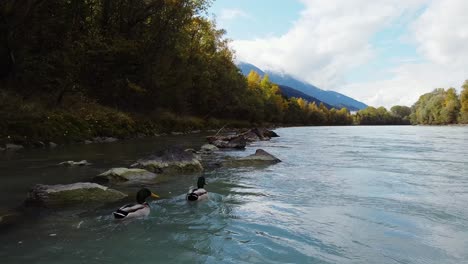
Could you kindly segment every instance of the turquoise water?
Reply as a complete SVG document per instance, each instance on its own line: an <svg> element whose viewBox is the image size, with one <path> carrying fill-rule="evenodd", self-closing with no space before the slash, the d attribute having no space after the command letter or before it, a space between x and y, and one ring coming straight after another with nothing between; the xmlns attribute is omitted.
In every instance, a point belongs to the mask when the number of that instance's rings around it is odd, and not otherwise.
<svg viewBox="0 0 468 264"><path fill-rule="evenodd" d="M67 210L29 214L23 222L0 234L0 258L2 263L245 263L468 263L468 127L303 127L276 129L281 136L268 142L256 142L244 151L226 151L218 155L244 156L261 147L284 161L270 167L216 169L205 173L211 200L195 204L186 204L184 194L196 181L197 175L179 175L148 186L163 198L151 203L152 211L149 218L122 223L113 221L110 215L116 204L85 212L81 210ZM85 146L72 146L51 151L28 151L3 158L0 164L3 173L0 178L1 204L16 203L23 199L28 186L38 182L57 183L85 180L110 167L126 165L157 148L176 143L185 146L200 146L202 139L199 135ZM61 168L52 165L59 161L85 158L94 163L90 168ZM132 192L140 186L119 187Z"/></svg>

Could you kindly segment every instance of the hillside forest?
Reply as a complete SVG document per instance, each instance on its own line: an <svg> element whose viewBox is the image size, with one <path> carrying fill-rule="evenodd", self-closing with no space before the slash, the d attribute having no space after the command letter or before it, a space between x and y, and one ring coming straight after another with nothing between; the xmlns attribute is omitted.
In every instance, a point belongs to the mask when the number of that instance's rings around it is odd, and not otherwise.
<svg viewBox="0 0 468 264"><path fill-rule="evenodd" d="M277 85L253 71L245 78L234 63L234 56L222 31L207 15L210 0L150 0L144 1L122 0L1 0L0 5L0 120L0 143L12 142L27 143L38 141L75 142L94 137L113 136L122 138L176 131L187 131L221 127L225 125L233 127L244 127L263 124L294 125L409 124L444 124L468 121L468 88L466 83L460 97L454 89L440 89L422 96L411 109L401 106L393 107L390 112L383 108L368 108L360 111L353 117L346 108L336 109L308 102L301 98L287 98L282 96Z"/></svg>

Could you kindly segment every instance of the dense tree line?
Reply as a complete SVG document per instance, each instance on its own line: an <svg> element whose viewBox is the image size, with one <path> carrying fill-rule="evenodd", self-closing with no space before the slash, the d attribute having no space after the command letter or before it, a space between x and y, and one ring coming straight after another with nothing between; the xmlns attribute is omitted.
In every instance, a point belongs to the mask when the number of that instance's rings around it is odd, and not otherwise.
<svg viewBox="0 0 468 264"><path fill-rule="evenodd" d="M205 0L176 1L170 0L136 1L130 0L27 0L23 1L5 0L0 3L1 27L1 74L8 88L26 97L39 97L50 105L61 105L66 95L82 94L102 104L126 111L146 112L161 109L183 114L193 114L231 117L235 114L248 115L248 110L239 101L247 91L244 79L232 62L232 54L222 36L224 32L215 28L214 24L202 16L209 2Z"/></svg>
<svg viewBox="0 0 468 264"><path fill-rule="evenodd" d="M458 95L456 89L452 88L447 89L447 90L440 88L428 93L421 95L419 99L411 108L404 106L395 106L391 108L390 112L383 107L376 108L371 107L358 111L355 116L355 124L364 125L395 125L408 124L439 125L455 124L459 123L468 124L468 81L464 82L460 96Z"/></svg>
<svg viewBox="0 0 468 264"><path fill-rule="evenodd" d="M376 108L374 107L369 107L365 109L358 111L354 116L354 123L360 125L410 125L409 115L411 114L411 108L404 106L393 106L390 111L383 107Z"/></svg>
<svg viewBox="0 0 468 264"><path fill-rule="evenodd" d="M210 0L67 0L2 0L0 4L0 72L1 88L26 100L37 100L49 108L68 107L67 99L88 100L125 112L145 114L150 113L155 114L169 112L182 115L248 120L254 122L264 122L310 124L348 124L350 120L346 110L330 110L298 100L286 100L280 96L278 87L273 85L267 80L246 80L233 62L233 55L223 37L224 31L216 28L215 24L204 16Z"/></svg>
<svg viewBox="0 0 468 264"><path fill-rule="evenodd" d="M315 102L309 102L301 98L286 98L281 95L280 89L277 85L270 82L268 75L261 76L256 72L252 70L247 77L248 88L254 95L251 99L256 106L258 118L265 120L268 122L293 124L302 125L350 125L353 121L352 117L346 108L342 108L338 110L334 108L329 109L321 103L318 107Z"/></svg>

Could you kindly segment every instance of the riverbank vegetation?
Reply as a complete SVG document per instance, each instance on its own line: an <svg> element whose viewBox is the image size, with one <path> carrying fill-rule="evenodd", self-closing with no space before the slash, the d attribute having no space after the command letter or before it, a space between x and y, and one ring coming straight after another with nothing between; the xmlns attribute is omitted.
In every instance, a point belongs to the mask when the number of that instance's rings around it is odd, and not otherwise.
<svg viewBox="0 0 468 264"><path fill-rule="evenodd" d="M29 0L23 1L5 0L0 2L0 118L3 122L0 126L1 142L39 140L80 141L93 136L113 136L124 137L140 133L149 135L167 130L182 131L207 128L228 123L249 126L254 123L299 124L345 124L351 121L346 110L338 111L308 104L300 99L288 100L280 96L276 88L266 80L260 84L247 81L233 62L233 55L224 36L224 31L217 29L215 23L205 17L210 0L177 1L167 0L134 1L124 0L73 0L69 1L51 0Z"/></svg>
<svg viewBox="0 0 468 264"><path fill-rule="evenodd" d="M354 117L355 124L362 125L404 125L408 124L419 125L438 125L461 124L468 124L468 81L465 82L459 95L455 88L443 89L441 88L433 90L432 92L421 95L419 99L411 108L404 106L393 106L389 112L383 107L377 108L371 107L358 111Z"/></svg>
<svg viewBox="0 0 468 264"><path fill-rule="evenodd" d="M392 108L390 112L383 108L368 108L360 111L353 117L347 109L330 109L321 104L310 103L301 98L284 98L277 85L253 71L245 78L233 62L233 54L221 30L206 15L210 0L175 1L171 0L132 1L126 0L27 0L23 1L5 0L0 2L0 121L0 143L14 143L29 144L39 141L76 142L95 137L113 136L121 138L177 131L188 131L219 128L223 126L240 127L269 124L280 125L331 125L410 124L447 124L457 122L468 122L468 104L466 88L459 99L454 90L437 90L421 97L408 114L408 109L402 106Z"/></svg>

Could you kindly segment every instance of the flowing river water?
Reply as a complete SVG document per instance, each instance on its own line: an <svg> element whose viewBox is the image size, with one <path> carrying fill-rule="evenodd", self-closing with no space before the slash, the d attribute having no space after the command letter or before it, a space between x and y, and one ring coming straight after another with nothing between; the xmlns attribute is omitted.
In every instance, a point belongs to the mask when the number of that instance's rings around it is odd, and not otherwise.
<svg viewBox="0 0 468 264"><path fill-rule="evenodd" d="M115 222L110 214L119 204L90 209L58 210L26 214L21 221L0 232L0 263L464 263L468 263L468 127L384 127L305 127L276 129L281 138L252 144L244 151L223 151L215 155L246 156L260 147L280 158L283 162L265 167L220 168L204 172L210 197L208 201L189 205L184 199L186 191L196 182L197 175L178 175L161 179L148 187L160 195L162 199L151 202L152 211L148 218L125 222ZM51 150L25 150L17 153L0 156L0 207L14 207L23 201L29 188L36 183L55 184L85 181L110 168L126 166L155 150L174 145L185 147L200 147L204 134L118 142L106 144L66 146ZM61 161L86 159L94 164L88 167L67 168L54 165ZM133 193L140 187L129 185L117 188Z"/></svg>

